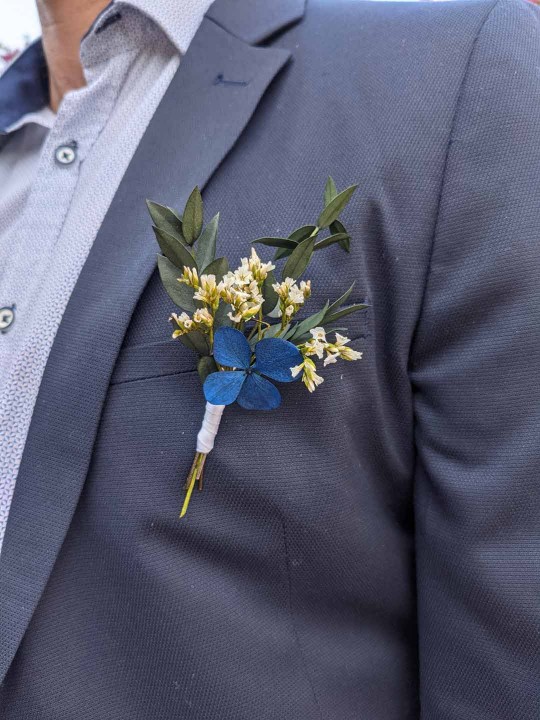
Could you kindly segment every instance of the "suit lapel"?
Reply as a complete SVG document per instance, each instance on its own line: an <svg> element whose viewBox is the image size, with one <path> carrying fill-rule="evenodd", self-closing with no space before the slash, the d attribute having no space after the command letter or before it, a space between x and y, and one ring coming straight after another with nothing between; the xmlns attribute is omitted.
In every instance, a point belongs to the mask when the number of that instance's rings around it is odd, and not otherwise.
<svg viewBox="0 0 540 720"><path fill-rule="evenodd" d="M145 206L147 196L170 205L181 206L196 183L202 188L238 138L272 79L289 59L289 53L281 49L253 47L226 29L239 26L232 11L218 10L219 18L204 20L152 120L116 194L86 262L59 328L40 388L17 481L0 560L0 683L6 674L46 584L72 518L87 472L111 373L136 302L155 266L156 249ZM219 77L246 81L245 85L225 85ZM275 11L268 25L270 33L278 29ZM257 0L255 4L263 8L267 0ZM264 37L261 26L255 34ZM282 25L291 18L284 14Z"/></svg>

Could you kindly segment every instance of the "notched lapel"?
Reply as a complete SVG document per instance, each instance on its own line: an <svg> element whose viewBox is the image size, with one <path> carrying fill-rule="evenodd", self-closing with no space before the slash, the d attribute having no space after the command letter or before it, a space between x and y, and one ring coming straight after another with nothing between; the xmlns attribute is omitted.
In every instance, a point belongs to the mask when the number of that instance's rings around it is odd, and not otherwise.
<svg viewBox="0 0 540 720"><path fill-rule="evenodd" d="M155 267L156 250L144 203L147 197L180 207L195 184L203 187L239 137L270 82L290 58L287 50L253 47L223 28L227 25L225 12L222 25L207 17L202 24L152 120L109 209L66 310L43 377L17 481L0 560L0 683L8 670L49 577L71 521L88 470L98 425L114 364L137 300ZM271 30L276 31L274 13Z"/></svg>

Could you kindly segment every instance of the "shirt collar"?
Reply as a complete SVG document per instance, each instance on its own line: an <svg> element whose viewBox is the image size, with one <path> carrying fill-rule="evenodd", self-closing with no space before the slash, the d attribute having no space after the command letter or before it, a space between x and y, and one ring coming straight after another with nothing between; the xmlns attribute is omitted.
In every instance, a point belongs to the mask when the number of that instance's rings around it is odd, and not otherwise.
<svg viewBox="0 0 540 720"><path fill-rule="evenodd" d="M47 69L41 41L39 38L12 62L0 78L0 134L5 134L19 127L23 116L37 112L48 105L49 97ZM180 54L185 54L202 20L213 0L137 0L113 0L97 18L83 40L93 33L99 32L117 8L120 13L123 5L132 7L145 15L164 32Z"/></svg>
<svg viewBox="0 0 540 720"><path fill-rule="evenodd" d="M138 9L153 20L165 33L181 54L185 54L204 16L214 1L212 0L123 0L122 1Z"/></svg>
<svg viewBox="0 0 540 720"><path fill-rule="evenodd" d="M0 97L2 101L0 105L0 133L6 133L9 127L15 123L24 115L37 112L47 105L49 100L48 80L47 71L41 40L37 40L33 43L9 65L0 79Z"/></svg>

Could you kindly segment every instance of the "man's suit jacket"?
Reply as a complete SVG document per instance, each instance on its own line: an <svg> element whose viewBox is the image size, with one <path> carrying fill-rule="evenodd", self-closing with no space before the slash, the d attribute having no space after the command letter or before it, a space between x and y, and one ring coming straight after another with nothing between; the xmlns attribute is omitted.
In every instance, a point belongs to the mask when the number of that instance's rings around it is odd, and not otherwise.
<svg viewBox="0 0 540 720"><path fill-rule="evenodd" d="M47 366L21 466L0 563L0 703L2 720L381 720L532 720L540 716L540 355L539 322L540 23L537 9L519 0L481 0L436 4L382 4L347 0L302 0L218 0L208 13L150 125L115 197L68 306ZM311 271L316 306L356 281L353 298L370 306L348 323L352 346L364 352L363 361L327 369L325 384L310 397L299 383L287 388L280 411L269 413L227 408L202 494L195 493L186 520L176 519L204 405L194 354L170 338L169 312L173 309L155 271L156 247L145 205L145 197L180 208L195 183L203 187L208 217L221 210L221 252L238 261L255 237L284 234L317 216L327 174L341 187L358 181L360 187L343 216L353 238L350 256L337 247L317 255Z"/></svg>

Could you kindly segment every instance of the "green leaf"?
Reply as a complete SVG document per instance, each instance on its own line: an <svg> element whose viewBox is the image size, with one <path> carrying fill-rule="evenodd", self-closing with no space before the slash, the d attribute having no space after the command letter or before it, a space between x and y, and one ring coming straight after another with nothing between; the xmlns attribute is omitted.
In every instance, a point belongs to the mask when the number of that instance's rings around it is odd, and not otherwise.
<svg viewBox="0 0 540 720"><path fill-rule="evenodd" d="M290 249L284 248L278 248L275 253L273 259L276 260L289 256L294 248Z"/></svg>
<svg viewBox="0 0 540 720"><path fill-rule="evenodd" d="M318 250L331 245L345 239L350 237L345 233L336 233L325 238L315 243L314 250Z"/></svg>
<svg viewBox="0 0 540 720"><path fill-rule="evenodd" d="M196 248L196 257L197 263L200 268L204 268L208 265L215 259L217 234L219 219L219 213L217 213L207 225L197 241Z"/></svg>
<svg viewBox="0 0 540 720"><path fill-rule="evenodd" d="M152 225L159 246L162 252L179 270L179 275L182 274L184 266L192 268L197 267L194 257L190 249L174 236L167 232Z"/></svg>
<svg viewBox="0 0 540 720"><path fill-rule="evenodd" d="M326 183L324 194L324 204L326 208L329 204L337 195L337 189L333 177L329 176Z"/></svg>
<svg viewBox="0 0 540 720"><path fill-rule="evenodd" d="M269 314L276 306L279 300L279 298L272 286L276 281L273 271L269 272L262 285L262 294L264 298L264 302L262 308L263 315Z"/></svg>
<svg viewBox="0 0 540 720"><path fill-rule="evenodd" d="M274 337L280 333L281 327L281 323L277 323L267 328L264 332L264 338L269 338ZM286 325L284 329L284 334L287 332L291 325ZM283 337L283 335L280 336Z"/></svg>
<svg viewBox="0 0 540 720"><path fill-rule="evenodd" d="M268 237L265 237L252 241L253 244L260 244L273 247L281 248L294 249L297 243L288 238Z"/></svg>
<svg viewBox="0 0 540 720"><path fill-rule="evenodd" d="M347 204L358 186L357 183L347 188L334 197L328 205L324 209L320 215L317 222L318 227L323 228L327 227L336 220L341 212Z"/></svg>
<svg viewBox="0 0 540 720"><path fill-rule="evenodd" d="M329 229L331 234L343 233L347 235L347 238L339 241L339 245L347 252L350 252L350 237L345 227L339 220L335 220L334 222L330 224Z"/></svg>
<svg viewBox="0 0 540 720"><path fill-rule="evenodd" d="M363 304L356 304L344 308L325 317L323 323L324 326L335 322L339 319L354 312L356 312L365 309L370 306Z"/></svg>
<svg viewBox="0 0 540 720"><path fill-rule="evenodd" d="M159 228L171 234L179 241L184 241L181 218L174 209L159 204L150 200L146 200L147 206L154 225Z"/></svg>
<svg viewBox="0 0 540 720"><path fill-rule="evenodd" d="M214 260L208 265L204 269L201 273L207 275L211 274L215 275L217 284L222 280L224 276L229 270L229 264L227 258L222 257Z"/></svg>
<svg viewBox="0 0 540 720"><path fill-rule="evenodd" d="M329 305L328 301L323 308L318 312L301 321L293 328L294 332L288 334L287 337L291 342L297 342L312 329L321 325L328 310Z"/></svg>
<svg viewBox="0 0 540 720"><path fill-rule="evenodd" d="M205 334L198 330L194 330L184 335L179 336L178 339L187 347L202 356L210 355L210 346L208 338Z"/></svg>
<svg viewBox="0 0 540 720"><path fill-rule="evenodd" d="M214 316L214 325L216 329L220 327L227 326L232 326L233 322L228 316L228 314L232 309L231 305L222 301L221 301L216 312Z"/></svg>
<svg viewBox="0 0 540 720"><path fill-rule="evenodd" d="M179 282L178 278L181 274L177 267L162 255L158 255L157 260L160 277L165 290L175 305L188 312L194 312L197 306L193 298L194 290L185 284Z"/></svg>
<svg viewBox="0 0 540 720"><path fill-rule="evenodd" d="M297 246L292 252L285 264L282 271L282 275L283 279L290 277L296 280L301 276L306 269L308 265L314 250L315 238L311 237L301 242Z"/></svg>
<svg viewBox="0 0 540 720"><path fill-rule="evenodd" d="M340 308L350 295L355 285L354 281L347 291L335 301L328 306L327 315L330 315Z"/></svg>
<svg viewBox="0 0 540 720"><path fill-rule="evenodd" d="M290 234L288 239L294 241L295 243L299 243L306 239L316 231L317 227L313 225L307 225L299 228L294 231Z"/></svg>
<svg viewBox="0 0 540 720"><path fill-rule="evenodd" d="M195 242L201 233L203 221L203 203L201 194L197 185L191 193L188 199L184 210L182 222L183 232L184 237L187 243L191 245Z"/></svg>
<svg viewBox="0 0 540 720"><path fill-rule="evenodd" d="M219 370L213 357L207 355L201 357L198 362L197 368L202 384L210 374Z"/></svg>

